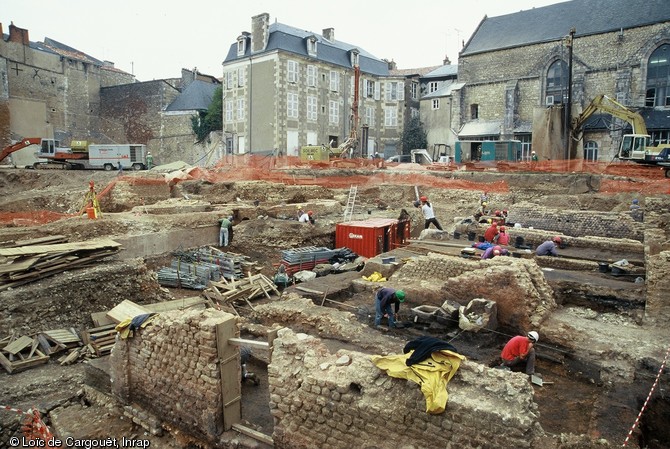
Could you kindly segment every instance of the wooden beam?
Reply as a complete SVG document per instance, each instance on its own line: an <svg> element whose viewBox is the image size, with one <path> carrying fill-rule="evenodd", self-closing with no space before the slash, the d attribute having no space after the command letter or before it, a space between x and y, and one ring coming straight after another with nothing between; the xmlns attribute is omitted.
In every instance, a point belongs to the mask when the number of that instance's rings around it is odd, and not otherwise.
<svg viewBox="0 0 670 449"><path fill-rule="evenodd" d="M254 439L274 447L274 442L271 436L262 433L242 425L238 423L233 425L233 429L237 431Z"/></svg>
<svg viewBox="0 0 670 449"><path fill-rule="evenodd" d="M268 349L271 345L267 342L238 338L228 338L228 344L239 346L247 346L257 348Z"/></svg>

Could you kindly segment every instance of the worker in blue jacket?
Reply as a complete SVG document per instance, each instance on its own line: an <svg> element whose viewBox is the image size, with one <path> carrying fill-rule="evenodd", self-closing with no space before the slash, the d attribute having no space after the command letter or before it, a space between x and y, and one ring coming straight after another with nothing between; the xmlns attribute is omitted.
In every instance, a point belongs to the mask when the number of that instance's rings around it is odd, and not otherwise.
<svg viewBox="0 0 670 449"><path fill-rule="evenodd" d="M405 301L405 295L404 291L386 287L384 287L377 291L375 298L375 308L376 312L374 326L380 326L382 317L387 314L388 318L388 324L389 328L396 328L395 319L395 315L399 312L400 304ZM390 306L395 303L395 312Z"/></svg>

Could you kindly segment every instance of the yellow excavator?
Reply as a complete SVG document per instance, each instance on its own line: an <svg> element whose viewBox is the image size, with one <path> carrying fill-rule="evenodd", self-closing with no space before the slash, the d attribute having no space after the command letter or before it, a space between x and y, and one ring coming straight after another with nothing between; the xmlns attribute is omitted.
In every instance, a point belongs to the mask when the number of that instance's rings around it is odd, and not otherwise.
<svg viewBox="0 0 670 449"><path fill-rule="evenodd" d="M629 160L640 164L665 166L665 176L670 178L670 144L664 144L657 146L652 146L644 119L638 112L631 110L608 96L602 94L595 97L582 113L572 121L572 139L579 140L584 125L588 118L598 111L606 113L630 123L633 133L624 135L616 157L622 160Z"/></svg>

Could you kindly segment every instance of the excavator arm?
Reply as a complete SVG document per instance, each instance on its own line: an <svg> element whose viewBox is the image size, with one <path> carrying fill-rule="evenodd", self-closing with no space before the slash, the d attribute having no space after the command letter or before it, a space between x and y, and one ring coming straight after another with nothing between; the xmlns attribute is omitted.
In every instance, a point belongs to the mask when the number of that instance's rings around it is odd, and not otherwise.
<svg viewBox="0 0 670 449"><path fill-rule="evenodd" d="M25 138L18 142L14 144L8 146L3 149L0 153L0 162L6 158L6 157L15 152L31 145L39 145L42 139L38 137L31 137L29 138Z"/></svg>
<svg viewBox="0 0 670 449"><path fill-rule="evenodd" d="M601 111L623 120L631 124L632 128L633 134L643 135L647 135L647 129L643 117L638 113L629 109L608 96L602 94L595 97L587 107L583 111L580 115L573 120L572 127L573 136L579 133L584 125L588 118L596 112Z"/></svg>

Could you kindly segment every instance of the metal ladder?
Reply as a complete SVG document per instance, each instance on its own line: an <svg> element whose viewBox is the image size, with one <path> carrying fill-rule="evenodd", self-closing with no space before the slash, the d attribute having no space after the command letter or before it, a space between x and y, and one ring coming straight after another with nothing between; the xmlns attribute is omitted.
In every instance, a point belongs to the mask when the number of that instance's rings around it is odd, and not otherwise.
<svg viewBox="0 0 670 449"><path fill-rule="evenodd" d="M348 222L351 221L354 209L357 192L357 186L351 185L347 203L344 213L344 222Z"/></svg>

